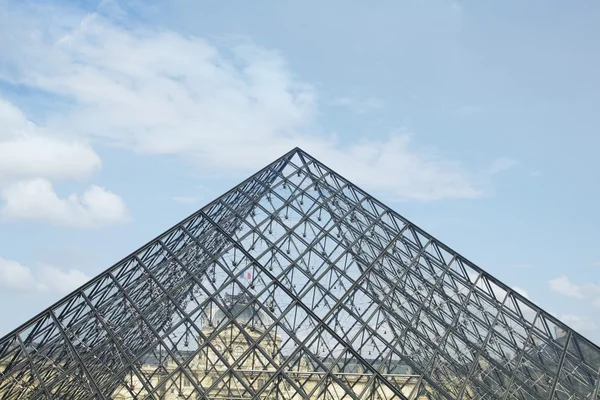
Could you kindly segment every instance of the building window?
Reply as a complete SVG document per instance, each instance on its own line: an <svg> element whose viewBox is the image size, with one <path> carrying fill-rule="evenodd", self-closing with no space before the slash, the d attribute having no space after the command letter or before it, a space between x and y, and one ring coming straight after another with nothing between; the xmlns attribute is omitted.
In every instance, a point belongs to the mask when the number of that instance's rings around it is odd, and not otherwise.
<svg viewBox="0 0 600 400"><path fill-rule="evenodd" d="M191 384L188 378L186 377L184 377L183 380L183 386L186 387L190 387L191 385Z"/></svg>
<svg viewBox="0 0 600 400"><path fill-rule="evenodd" d="M238 347L235 348L233 354L234 359L237 359L241 357L244 351L243 348L238 346Z"/></svg>
<svg viewBox="0 0 600 400"><path fill-rule="evenodd" d="M221 355L222 355L222 347L218 344L214 346L214 350L213 351L216 359L217 358L218 360L218 356Z"/></svg>
<svg viewBox="0 0 600 400"><path fill-rule="evenodd" d="M220 358L223 354L223 347L217 344L215 346L214 344L214 349L211 349L210 354L211 354L210 359L213 362L217 364L221 364L221 360Z"/></svg>

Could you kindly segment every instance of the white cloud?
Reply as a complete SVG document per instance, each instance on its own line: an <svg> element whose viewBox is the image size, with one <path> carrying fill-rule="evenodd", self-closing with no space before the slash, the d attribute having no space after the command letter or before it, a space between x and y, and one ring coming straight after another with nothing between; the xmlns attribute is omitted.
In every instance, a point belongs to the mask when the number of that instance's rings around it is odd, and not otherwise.
<svg viewBox="0 0 600 400"><path fill-rule="evenodd" d="M126 219L125 207L120 197L100 187L93 185L80 197L72 194L65 199L60 199L54 191L51 181L67 179L80 179L90 175L101 168L100 158L84 140L64 137L50 130L39 126L26 118L22 111L9 102L0 98L0 200L0 215L5 219L23 219L49 221L61 225L85 227L121 222Z"/></svg>
<svg viewBox="0 0 600 400"><path fill-rule="evenodd" d="M65 142L46 137L28 137L9 141L0 142L0 175L7 177L44 177L59 178L86 175L90 172L99 168L100 164L100 159L91 149L81 144Z"/></svg>
<svg viewBox="0 0 600 400"><path fill-rule="evenodd" d="M317 96L313 87L293 77L280 54L249 44L236 45L222 49L200 38L183 36L166 30L153 30L137 27L128 29L112 23L100 14L92 14L79 19L70 14L61 17L61 26L48 25L56 19L28 10L27 16L19 14L9 19L35 21L36 36L22 29L12 36L24 41L17 46L7 47L4 56L8 67L0 70L9 81L34 87L70 100L70 106L48 118L48 123L55 131L76 133L90 139L148 154L176 155L191 161L204 171L238 172L255 170L294 147L300 146L364 187L383 191L390 199L428 201L449 198L476 198L483 195L479 182L457 162L449 161L443 156L418 150L408 135L400 134L377 140L360 140L353 143L333 136L324 137L317 122L318 111ZM362 105L373 108L383 105L372 98Z"/></svg>
<svg viewBox="0 0 600 400"><path fill-rule="evenodd" d="M58 293L67 293L79 287L90 280L91 278L86 275L81 271L73 269L67 271L63 271L56 267L47 265L39 267L36 275L38 280L43 283L50 291Z"/></svg>
<svg viewBox="0 0 600 400"><path fill-rule="evenodd" d="M17 291L26 291L33 290L35 291L44 290L44 286L38 283L33 275L31 270L17 262L0 258L0 286L6 289Z"/></svg>
<svg viewBox="0 0 600 400"><path fill-rule="evenodd" d="M569 278L564 275L556 278L549 281L550 289L558 293L568 297L579 298L584 298L583 292L580 286L577 285L570 282Z"/></svg>
<svg viewBox="0 0 600 400"><path fill-rule="evenodd" d="M63 271L58 268L51 266L41 266L35 270L33 270L15 261L0 258L0 288L17 292L34 294L37 293L54 293L63 294L71 291L85 283L90 279L83 272L76 270Z"/></svg>
<svg viewBox="0 0 600 400"><path fill-rule="evenodd" d="M482 196L483 192L476 188L458 163L444 160L436 155L413 151L411 136L406 134L397 134L382 140L363 141L349 146L341 146L325 142L308 144L307 150L335 170L348 177L354 182L367 188L379 190L389 199L398 201L407 200L429 201L447 198L477 198Z"/></svg>
<svg viewBox="0 0 600 400"><path fill-rule="evenodd" d="M0 211L4 219L44 220L60 225L82 227L94 227L112 223L122 223L128 220L127 211L124 203L119 196L93 184L81 196L72 194L65 198L59 198L48 180L38 178L31 180L18 182L7 185L2 189L1 194L4 204Z"/></svg>
<svg viewBox="0 0 600 400"><path fill-rule="evenodd" d="M596 306L600 306L600 299L595 300L600 293L600 285L596 284L587 284L579 285L572 282L570 280L567 276L563 275L549 281L550 289L565 296L574 298L592 300L592 305Z"/></svg>
<svg viewBox="0 0 600 400"><path fill-rule="evenodd" d="M510 158L502 157L496 159L490 164L489 171L490 174L496 174L507 170L519 165L518 161Z"/></svg>
<svg viewBox="0 0 600 400"><path fill-rule="evenodd" d="M593 331L597 329L597 324L593 320L588 317L579 316L573 315L561 315L560 319L576 331Z"/></svg>
<svg viewBox="0 0 600 400"><path fill-rule="evenodd" d="M26 118L24 114L12 104L0 98L0 182L12 179L38 177L42 177L54 179L77 178L88 175L100 168L101 162L97 154L87 145L83 142L60 137L41 128Z"/></svg>

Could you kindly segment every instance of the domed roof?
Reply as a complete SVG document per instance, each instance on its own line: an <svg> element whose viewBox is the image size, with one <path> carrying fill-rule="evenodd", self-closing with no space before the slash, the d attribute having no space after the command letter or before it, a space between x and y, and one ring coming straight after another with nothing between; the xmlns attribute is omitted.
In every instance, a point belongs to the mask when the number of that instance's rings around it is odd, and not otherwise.
<svg viewBox="0 0 600 400"><path fill-rule="evenodd" d="M225 297L225 304L227 308L227 314L220 309L216 310L213 315L213 323L215 327L219 327L230 322L229 314L233 315L238 323L243 327L251 327L255 329L265 329L266 317L263 312L259 310L255 302L251 302L252 299L247 296L241 295L235 295Z"/></svg>

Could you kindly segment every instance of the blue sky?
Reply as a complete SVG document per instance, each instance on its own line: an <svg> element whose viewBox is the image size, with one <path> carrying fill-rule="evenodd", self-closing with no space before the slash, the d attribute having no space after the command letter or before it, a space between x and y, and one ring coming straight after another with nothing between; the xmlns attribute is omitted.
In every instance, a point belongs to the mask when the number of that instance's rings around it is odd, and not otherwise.
<svg viewBox="0 0 600 400"><path fill-rule="evenodd" d="M600 8L599 2L519 1L486 2L482 1L380 1L375 4L355 1L251 2L137 1L31 2L0 0L0 301L2 305L1 336L286 151L298 145L390 206L597 343L600 339L599 158L600 55L598 48Z"/></svg>

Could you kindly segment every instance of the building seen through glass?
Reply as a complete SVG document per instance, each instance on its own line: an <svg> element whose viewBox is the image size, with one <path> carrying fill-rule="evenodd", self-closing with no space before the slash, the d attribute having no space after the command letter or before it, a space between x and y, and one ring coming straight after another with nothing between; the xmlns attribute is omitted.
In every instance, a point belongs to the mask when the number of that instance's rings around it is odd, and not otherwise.
<svg viewBox="0 0 600 400"><path fill-rule="evenodd" d="M295 148L16 329L0 339L0 400L41 399L397 399L600 400L600 348L550 314L300 149Z"/></svg>

